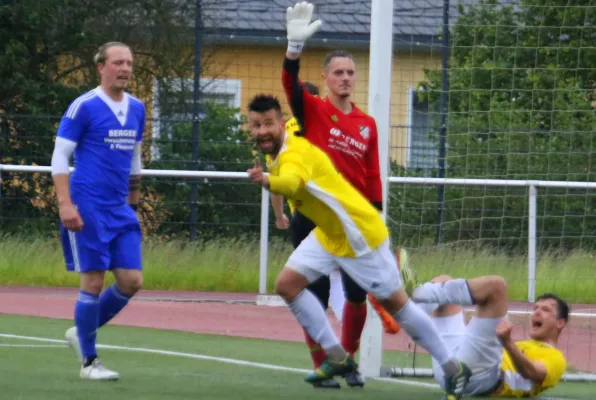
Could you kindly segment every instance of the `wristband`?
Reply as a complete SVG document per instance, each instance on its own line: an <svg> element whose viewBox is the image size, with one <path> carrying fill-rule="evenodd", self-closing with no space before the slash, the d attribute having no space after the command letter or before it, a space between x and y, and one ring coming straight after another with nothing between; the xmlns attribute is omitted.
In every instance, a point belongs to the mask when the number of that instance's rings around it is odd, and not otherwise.
<svg viewBox="0 0 596 400"><path fill-rule="evenodd" d="M288 45L287 52L292 53L301 53L304 47L304 41L288 40Z"/></svg>

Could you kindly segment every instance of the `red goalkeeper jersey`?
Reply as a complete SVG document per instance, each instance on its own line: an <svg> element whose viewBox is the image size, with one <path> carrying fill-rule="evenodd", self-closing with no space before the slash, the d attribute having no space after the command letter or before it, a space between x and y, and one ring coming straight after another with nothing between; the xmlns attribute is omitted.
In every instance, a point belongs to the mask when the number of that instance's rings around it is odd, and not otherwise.
<svg viewBox="0 0 596 400"><path fill-rule="evenodd" d="M353 110L346 115L325 99L312 95L305 90L298 77L299 65L299 60L290 60L286 58L283 65L282 78L284 90L293 113L302 128L302 133L307 140L328 154L337 169L357 190L379 209L382 207L382 185L380 177L378 149L378 136L375 120L360 110L352 102Z"/></svg>

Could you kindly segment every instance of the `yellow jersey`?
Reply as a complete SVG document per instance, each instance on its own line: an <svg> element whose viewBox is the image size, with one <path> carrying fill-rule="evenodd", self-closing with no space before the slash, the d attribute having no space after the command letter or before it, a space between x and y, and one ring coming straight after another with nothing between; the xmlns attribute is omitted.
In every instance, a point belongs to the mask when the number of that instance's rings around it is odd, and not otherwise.
<svg viewBox="0 0 596 400"><path fill-rule="evenodd" d="M508 353L504 351L501 367L503 374L503 383L501 389L490 396L493 397L530 397L535 396L546 390L555 386L560 380L566 369L566 361L562 353L557 349L548 344L531 340L515 342L515 344L524 354L527 357L534 362L539 361L546 367L547 375L543 382L537 383L523 377L517 372L513 363Z"/></svg>
<svg viewBox="0 0 596 400"><path fill-rule="evenodd" d="M388 230L378 210L364 197L337 171L328 155L304 138L286 132L280 152L275 159L268 158L267 165L271 192L282 195L291 200L299 211L317 225L314 231L317 239L326 250L339 257L354 257L366 254L378 247L388 236Z"/></svg>
<svg viewBox="0 0 596 400"><path fill-rule="evenodd" d="M294 116L293 118L287 121L285 125L285 131L290 134L294 135L301 130L301 128L296 118ZM287 201L290 209L290 213L293 214L296 209L296 208L293 202L289 199ZM269 163L273 162L273 160L271 156L266 154L265 159L266 157L266 162Z"/></svg>

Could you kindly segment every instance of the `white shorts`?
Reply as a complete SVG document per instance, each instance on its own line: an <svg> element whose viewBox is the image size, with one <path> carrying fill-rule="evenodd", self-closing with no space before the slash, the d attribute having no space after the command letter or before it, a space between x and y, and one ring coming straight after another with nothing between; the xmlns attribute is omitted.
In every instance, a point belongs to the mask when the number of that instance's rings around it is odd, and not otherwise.
<svg viewBox="0 0 596 400"><path fill-rule="evenodd" d="M353 258L335 256L323 248L316 238L314 232L311 232L292 253L287 262L286 266L306 276L310 283L322 276L328 275L336 268L341 268L363 289L373 294L379 299L384 299L401 288L402 284L400 278L395 257L391 252L389 239L385 240L381 245L371 252L359 257Z"/></svg>
<svg viewBox="0 0 596 400"><path fill-rule="evenodd" d="M463 392L465 396L479 395L493 389L498 382L501 375L501 364L503 348L496 335L495 330L497 325L501 319L497 318L472 318L466 327L463 311L455 315L447 317L432 317L433 322L447 346L455 358L464 362L472 370L472 376L468 385ZM433 358L432 363L435 379L444 389L444 374L440 365Z"/></svg>

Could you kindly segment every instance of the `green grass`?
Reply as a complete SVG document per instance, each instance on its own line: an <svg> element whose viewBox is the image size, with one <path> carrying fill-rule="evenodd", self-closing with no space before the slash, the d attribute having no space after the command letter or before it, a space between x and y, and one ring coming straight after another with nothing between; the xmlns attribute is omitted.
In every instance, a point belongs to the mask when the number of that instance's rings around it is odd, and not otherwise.
<svg viewBox="0 0 596 400"><path fill-rule="evenodd" d="M259 242L256 236L252 239L212 241L201 243L188 243L177 241L144 243L144 289L213 291L230 292L257 292L259 271ZM427 280L437 275L448 274L458 277L470 277L488 274L497 274L507 278L511 300L525 300L527 296L527 261L525 257L514 257L482 251L466 250L444 247L438 248L411 249L410 262L422 280ZM21 239L14 237L1 237L0 244L0 285L23 285L78 286L78 275L65 272L59 240L39 239ZM596 303L596 299L592 288L596 286L596 276L591 272L594 261L594 254L578 251L562 257L547 253L539 254L537 266L537 293L552 291L562 296L572 303ZM268 279L268 289L272 290L275 278L292 250L288 243L277 240L269 244Z"/></svg>
<svg viewBox="0 0 596 400"><path fill-rule="evenodd" d="M307 396L313 399L359 399L392 400L396 398L428 400L440 398L441 392L437 389L369 380L364 389L325 391L313 389L303 382L303 373L260 369L253 366L228 364L211 360L200 360L177 356L104 349L98 349L105 364L121 373L121 381L108 383L84 382L78 378L78 365L69 348L40 348L4 347L13 344L45 344L40 342L0 337L0 390L4 399L84 399L90 395L94 398L125 399L220 399L241 398L245 400L261 400L285 398L302 400ZM296 368L309 369L311 365L303 344L277 341L270 341L141 328L124 327L108 325L100 330L98 343L130 347L137 347L229 358ZM62 339L65 329L70 326L70 321L0 314L0 333L58 339ZM544 395L587 400L594 391L595 384L575 383L562 385ZM383 356L400 357L396 352L387 352ZM434 383L429 380L418 380L427 383Z"/></svg>

